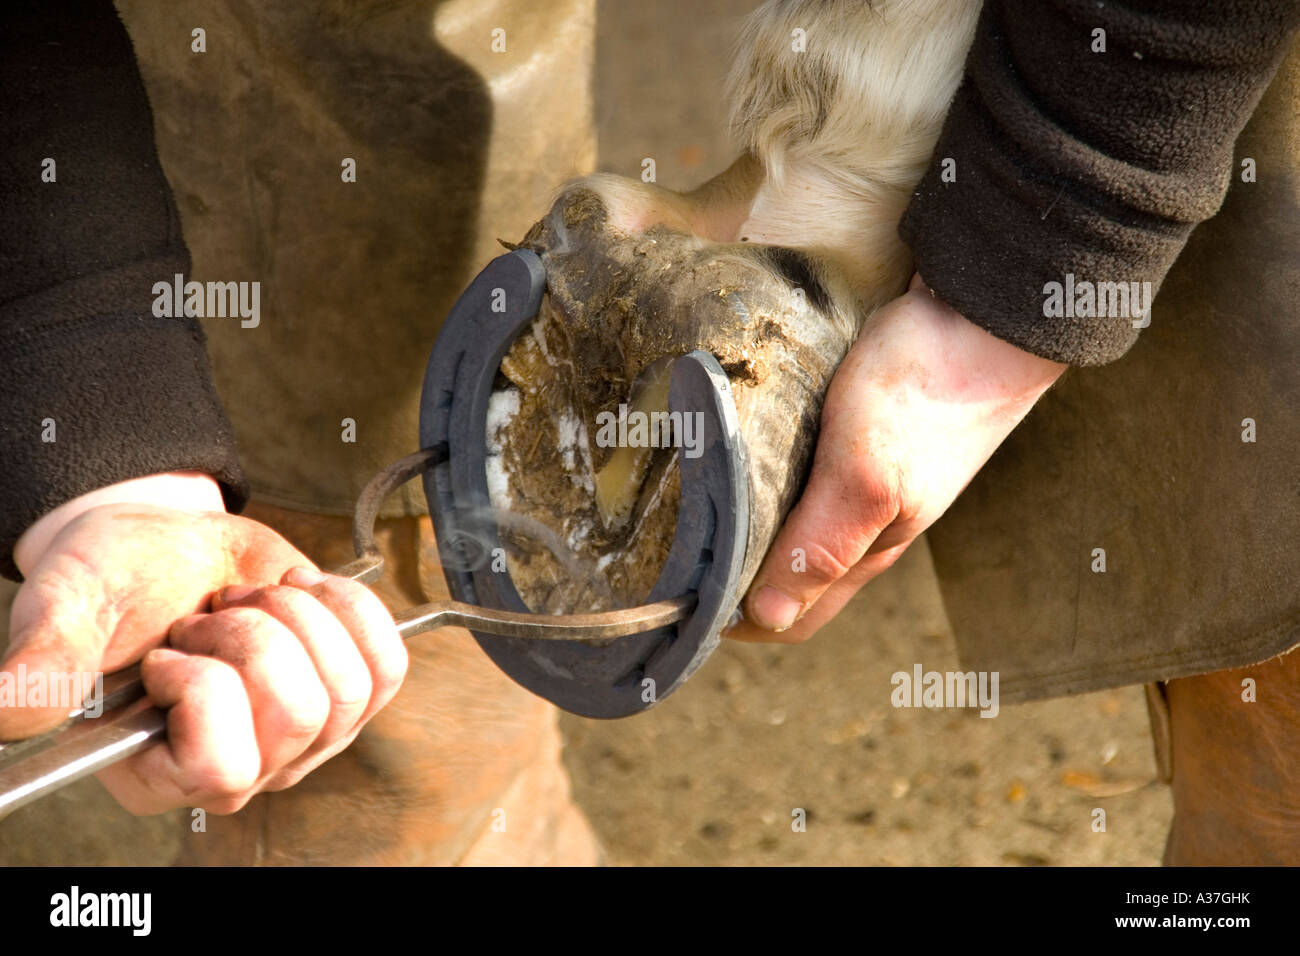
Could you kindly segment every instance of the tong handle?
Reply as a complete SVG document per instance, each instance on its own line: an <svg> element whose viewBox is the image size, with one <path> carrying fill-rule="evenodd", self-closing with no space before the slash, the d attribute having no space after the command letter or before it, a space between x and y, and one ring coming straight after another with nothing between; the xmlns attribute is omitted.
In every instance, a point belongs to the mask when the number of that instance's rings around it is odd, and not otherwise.
<svg viewBox="0 0 1300 956"><path fill-rule="evenodd" d="M155 744L166 736L167 713L147 704L139 663L105 676L96 717L89 717L84 708L74 711L63 724L40 736L0 746L0 819L20 807ZM496 610L449 600L414 607L393 616L402 639L446 626L460 626L509 637L560 640L602 641L655 629L684 620L695 606L695 595L686 596L626 610L576 615L544 615ZM379 505L387 494L438 461L438 449L427 449L398 461L374 477L359 499L354 526L354 546L359 557L335 573L367 584L381 577L384 563L372 537Z"/></svg>
<svg viewBox="0 0 1300 956"><path fill-rule="evenodd" d="M121 711L103 719L86 717L84 711L77 711L65 724L46 734L5 746L0 752L0 819L19 807L154 745L166 736L167 713L147 705L138 663L105 678L102 712ZM394 617L400 635L405 638L446 626L465 626L508 636L568 640L606 640L682 621L696 604L693 595L626 610L583 615L547 616L485 609L453 601L435 602L403 611Z"/></svg>

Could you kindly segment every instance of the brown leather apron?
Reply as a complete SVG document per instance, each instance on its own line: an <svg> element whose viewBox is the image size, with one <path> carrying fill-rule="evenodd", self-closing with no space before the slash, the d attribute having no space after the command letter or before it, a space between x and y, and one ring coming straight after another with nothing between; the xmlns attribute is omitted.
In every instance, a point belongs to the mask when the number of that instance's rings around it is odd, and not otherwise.
<svg viewBox="0 0 1300 956"><path fill-rule="evenodd" d="M182 0L162 6L142 0L120 0L119 9L133 42L155 116L160 159L177 201L197 281L261 281L260 323L245 329L238 319L209 318L204 321L218 391L230 415L256 499L316 513L349 514L364 483L380 467L416 449L419 389L430 349L444 315L472 277L502 249L496 239L517 239L545 212L561 182L594 169L596 145L592 101L595 0L403 0L379 5L341 0L252 5L232 0ZM424 499L415 482L390 499L385 515L424 513ZM206 53L191 52L191 30L206 30ZM355 182L343 181L347 159L355 160ZM345 441L345 419L354 423L354 441Z"/></svg>
<svg viewBox="0 0 1300 956"><path fill-rule="evenodd" d="M1070 371L1041 401L928 536L964 667L1000 671L1003 701L1031 699L1190 675L1256 663L1300 644L1300 213L1300 42L1284 63L1238 143L1233 181L1220 213L1197 229L1155 299L1150 326L1127 356L1105 367ZM1243 181L1245 159L1254 160L1255 182Z"/></svg>
<svg viewBox="0 0 1300 956"><path fill-rule="evenodd" d="M418 399L425 363L443 316L474 275L546 210L559 183L595 168L592 84L595 0L406 0L384 5L328 0L251 7L236 0L184 0L167 6L124 0L118 6L132 38L155 115L160 159L177 198L198 281L260 280L261 322L247 329L236 319L205 319L217 388L229 412L256 501L246 513L280 531L326 569L347 561L351 546L348 515L369 476L417 446ZM183 860L206 863L592 863L598 856L595 839L569 794L553 707L521 689L496 669L467 634L457 629L413 643L411 670L399 696L367 726L354 745L287 792L258 795L244 811L188 833ZM406 517L388 524L389 580L378 590L395 608L445 593L427 518ZM416 482L391 499L385 514L419 515L427 508ZM191 30L205 29L207 53L191 52ZM344 161L355 160L355 182L344 181Z"/></svg>

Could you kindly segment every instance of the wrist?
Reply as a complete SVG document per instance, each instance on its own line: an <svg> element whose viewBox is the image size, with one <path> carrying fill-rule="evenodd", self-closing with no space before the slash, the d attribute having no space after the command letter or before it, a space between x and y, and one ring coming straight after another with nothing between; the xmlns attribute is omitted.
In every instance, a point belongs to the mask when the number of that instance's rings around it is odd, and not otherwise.
<svg viewBox="0 0 1300 956"><path fill-rule="evenodd" d="M184 511L226 511L219 483L210 475L196 472L172 472L131 479L97 489L65 502L42 516L27 529L14 545L13 560L25 577L29 574L64 527L81 515L94 508L114 504L144 504Z"/></svg>
<svg viewBox="0 0 1300 956"><path fill-rule="evenodd" d="M915 296L927 315L933 316L938 334L936 344L953 364L950 374L955 391L966 391L970 399L992 399L995 405L1006 403L1012 408L1026 410L1064 373L1068 365L1037 355L994 335L946 303L915 273L910 281L908 297Z"/></svg>

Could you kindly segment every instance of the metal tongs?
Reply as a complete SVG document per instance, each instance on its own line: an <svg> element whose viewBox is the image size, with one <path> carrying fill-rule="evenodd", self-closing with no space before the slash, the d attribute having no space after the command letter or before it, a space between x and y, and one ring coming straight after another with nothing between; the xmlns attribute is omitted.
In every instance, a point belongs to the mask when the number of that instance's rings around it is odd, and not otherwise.
<svg viewBox="0 0 1300 956"><path fill-rule="evenodd" d="M372 530L383 498L407 481L421 475L449 589L456 598L415 607L394 616L402 638L447 626L465 626L493 662L523 687L577 715L609 719L643 712L679 689L712 653L739 600L749 532L749 479L745 450L728 378L715 357L699 350L680 357L673 363L668 405L675 412L702 416L700 455L678 457L681 490L674 540L645 606L595 614L553 616L530 613L509 576L482 559L500 543L496 522L484 518L491 509L485 462L488 407L501 359L538 312L547 283L545 263L533 251L519 249L494 259L471 283L448 315L429 358L420 404L420 450L376 474L358 500L354 522L355 560L335 573L368 584L384 572ZM152 745L166 736L166 714L148 705L137 666L106 676L90 717L84 708L45 735L0 746L0 816Z"/></svg>
<svg viewBox="0 0 1300 956"><path fill-rule="evenodd" d="M166 737L167 715L147 702L138 664L104 677L101 698L95 701L96 718L88 716L84 707L72 712L64 723L43 735L0 746L0 819L16 809L151 746ZM394 620L403 639L443 627L460 626L495 635L536 640L599 642L654 630L687 619L697 602L694 593L629 609L578 615L547 615L491 609L453 600L432 602L395 614ZM375 544L373 531L380 504L393 490L447 458L445 445L406 456L375 476L360 495L354 521L354 548L359 558L334 573L366 584L380 579L385 565Z"/></svg>

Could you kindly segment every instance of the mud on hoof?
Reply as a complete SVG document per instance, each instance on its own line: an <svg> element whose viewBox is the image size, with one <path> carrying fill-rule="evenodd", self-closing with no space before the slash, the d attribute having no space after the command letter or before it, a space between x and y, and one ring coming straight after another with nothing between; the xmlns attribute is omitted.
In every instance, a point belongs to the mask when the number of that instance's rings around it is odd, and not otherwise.
<svg viewBox="0 0 1300 956"><path fill-rule="evenodd" d="M597 189L581 183L567 191L521 243L543 258L549 286L536 320L516 341L500 366L488 421L489 482L513 581L524 601L536 611L575 612L636 605L645 601L672 544L679 492L677 460L692 440L688 421L663 429L668 367L673 359L699 348L714 355L729 376L749 456L753 497L751 535L738 601L802 484L813 448L823 395L857 328L843 290L831 287L812 259L794 250L740 243L712 243L662 222L635 231L619 228ZM663 191L646 190L647 204Z"/></svg>

